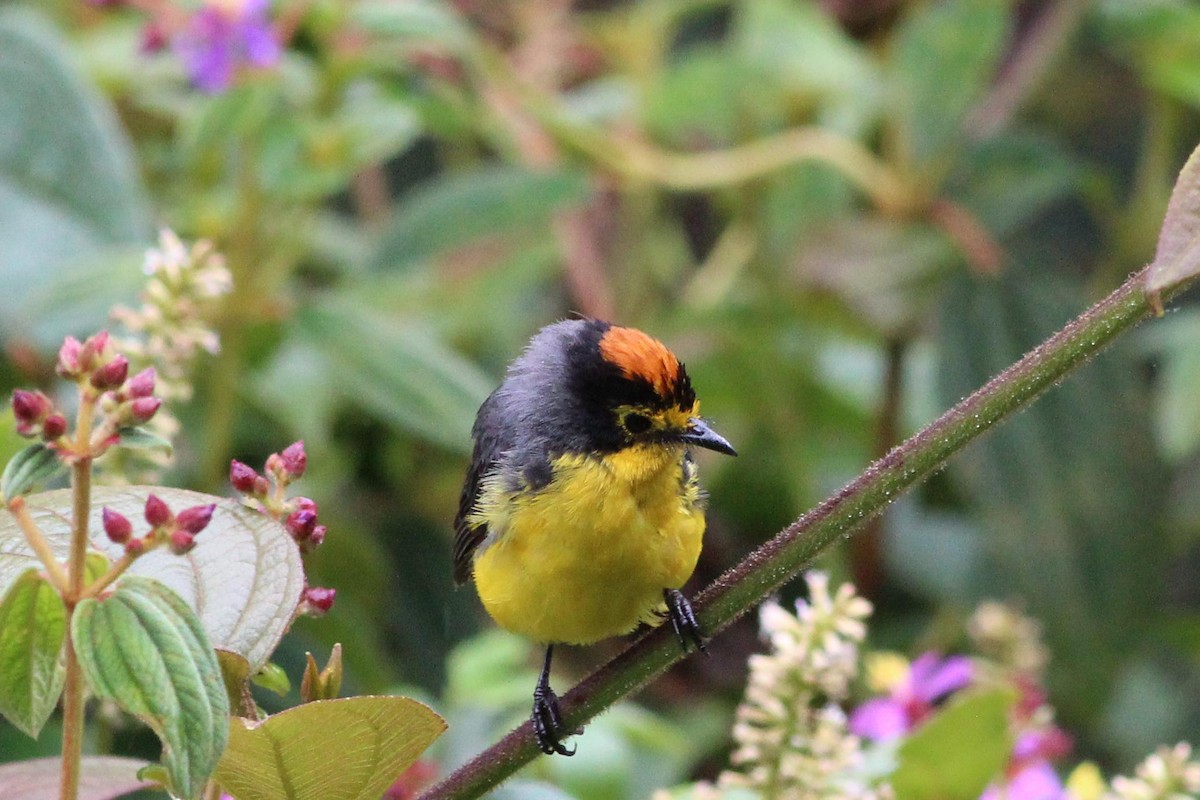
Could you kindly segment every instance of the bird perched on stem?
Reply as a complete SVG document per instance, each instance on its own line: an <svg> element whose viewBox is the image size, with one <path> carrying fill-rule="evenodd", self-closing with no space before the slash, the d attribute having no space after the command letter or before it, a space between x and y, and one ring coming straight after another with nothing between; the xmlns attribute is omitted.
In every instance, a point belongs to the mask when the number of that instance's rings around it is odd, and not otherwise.
<svg viewBox="0 0 1200 800"><path fill-rule="evenodd" d="M473 577L484 608L500 626L548 646L535 692L531 718L539 747L546 754L573 755L561 742L567 734L549 677L555 643L585 644L632 631L639 623L667 616L686 651L690 643L703 650L703 636L689 603L679 590L695 570L705 526L704 501L690 449L693 445L736 456L734 449L698 416L699 405L684 366L662 343L640 331L596 320L568 320L543 327L509 368L505 380L480 407L473 429L474 451L455 522L454 577L461 584Z"/></svg>

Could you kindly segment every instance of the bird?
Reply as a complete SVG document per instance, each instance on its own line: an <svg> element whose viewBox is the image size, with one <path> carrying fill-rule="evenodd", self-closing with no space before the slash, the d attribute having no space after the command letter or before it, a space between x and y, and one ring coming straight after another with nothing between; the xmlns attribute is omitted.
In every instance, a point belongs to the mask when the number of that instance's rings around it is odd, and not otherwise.
<svg viewBox="0 0 1200 800"><path fill-rule="evenodd" d="M555 644L586 644L628 633L642 623L669 620L684 650L704 648L704 636L690 603L680 590L696 568L704 531L706 494L700 489L692 447L736 456L734 448L699 415L699 403L684 365L663 343L638 329L587 318L558 321L539 330L509 367L501 384L481 405L472 429L473 449L454 524L453 577L459 586L473 579L484 609L500 627L546 646L542 669L534 691L531 722L539 750L547 754L574 755L562 739L579 732L565 729L558 699L549 682Z"/></svg>

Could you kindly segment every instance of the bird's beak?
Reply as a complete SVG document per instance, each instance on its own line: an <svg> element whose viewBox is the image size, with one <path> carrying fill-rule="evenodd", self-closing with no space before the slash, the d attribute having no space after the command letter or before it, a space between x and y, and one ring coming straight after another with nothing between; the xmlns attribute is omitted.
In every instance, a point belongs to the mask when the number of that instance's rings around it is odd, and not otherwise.
<svg viewBox="0 0 1200 800"><path fill-rule="evenodd" d="M701 418L695 417L690 420L687 429L681 437L686 444L694 445L732 456L737 456L736 451L726 439L714 431Z"/></svg>

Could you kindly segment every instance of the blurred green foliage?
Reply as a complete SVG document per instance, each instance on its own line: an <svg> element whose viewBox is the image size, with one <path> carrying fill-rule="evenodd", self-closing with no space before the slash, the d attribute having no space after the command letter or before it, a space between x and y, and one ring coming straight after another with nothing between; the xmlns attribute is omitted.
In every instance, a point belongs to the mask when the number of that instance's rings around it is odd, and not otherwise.
<svg viewBox="0 0 1200 800"><path fill-rule="evenodd" d="M534 663L527 645L491 632L470 591L450 588L449 536L475 409L534 330L573 311L651 330L685 359L706 409L742 453L736 461L704 460L711 524L697 583L717 574L922 423L1020 356L1150 257L1173 177L1200 132L1200 7L1180 1L797 0L498 3L367 0L276 1L271 14L286 47L278 66L240 73L228 91L206 96L190 86L173 51L142 52L144 28L190 9L165 2L107 6L55 0L0 8L0 383L43 385L57 341L105 326L108 307L136 300L139 254L158 225L214 241L227 256L236 290L218 321L223 350L202 366L177 449L176 484L218 489L231 456L252 463L298 437L312 455L303 490L319 501L330 532L310 579L340 592L328 618L298 623L277 658L296 677L306 650L345 644L348 694L418 684L453 723L439 751L445 767L463 760L524 714ZM1200 358L1200 311L1185 305L1108 354L971 449L885 519L827 559L879 605L872 633L886 646L954 648L963 617L984 596L1017 601L1046 625L1052 697L1083 753L1121 767L1200 725ZM655 714L627 704L593 724L574 761L539 764L536 774L578 798L644 797L649 789L721 767L725 728L755 639L748 624L714 644L714 658L686 663L643 699ZM566 669L580 675L614 645L570 655ZM25 756L33 746L0 727L3 757ZM505 789L512 796L563 796L541 785ZM0 454L16 450L10 424L0 422Z"/></svg>

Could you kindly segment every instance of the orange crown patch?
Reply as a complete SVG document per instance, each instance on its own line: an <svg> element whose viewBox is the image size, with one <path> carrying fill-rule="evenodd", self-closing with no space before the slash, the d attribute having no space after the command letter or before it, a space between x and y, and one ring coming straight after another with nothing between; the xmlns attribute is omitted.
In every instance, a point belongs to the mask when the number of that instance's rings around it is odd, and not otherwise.
<svg viewBox="0 0 1200 800"><path fill-rule="evenodd" d="M632 328L613 326L604 334L599 343L599 347L602 357L619 368L626 377L641 379L649 383L661 398L671 397L678 387L681 377L681 366L673 353L659 341L638 330Z"/></svg>

